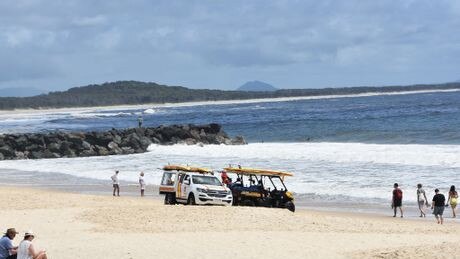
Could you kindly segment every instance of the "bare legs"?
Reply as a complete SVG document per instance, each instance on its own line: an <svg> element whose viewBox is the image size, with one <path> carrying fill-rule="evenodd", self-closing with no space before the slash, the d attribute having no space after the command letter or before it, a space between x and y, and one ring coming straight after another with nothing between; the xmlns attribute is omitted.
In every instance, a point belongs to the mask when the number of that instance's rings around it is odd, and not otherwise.
<svg viewBox="0 0 460 259"><path fill-rule="evenodd" d="M401 215L401 219L403 216L403 211L402 206L399 206L400 213ZM393 207L394 211L394 216L392 217L396 217L397 212L397 208L399 207Z"/></svg>
<svg viewBox="0 0 460 259"><path fill-rule="evenodd" d="M36 259L47 259L47 256L45 252L43 251L42 251L35 257L33 258Z"/></svg>
<svg viewBox="0 0 460 259"><path fill-rule="evenodd" d="M456 210L455 212L456 208L456 205L453 206L451 205L453 216L453 218L456 218Z"/></svg>
<svg viewBox="0 0 460 259"><path fill-rule="evenodd" d="M435 215L436 219L437 219L437 223L439 224L443 224L443 216L441 215Z"/></svg>
<svg viewBox="0 0 460 259"><path fill-rule="evenodd" d="M113 196L116 196L117 193L117 196L121 196L119 194L120 191L119 186L118 184L114 184L113 187Z"/></svg>
<svg viewBox="0 0 460 259"><path fill-rule="evenodd" d="M419 202L420 217L426 217L425 209L424 208L424 204L426 203Z"/></svg>
<svg viewBox="0 0 460 259"><path fill-rule="evenodd" d="M141 189L141 197L144 197L144 189Z"/></svg>

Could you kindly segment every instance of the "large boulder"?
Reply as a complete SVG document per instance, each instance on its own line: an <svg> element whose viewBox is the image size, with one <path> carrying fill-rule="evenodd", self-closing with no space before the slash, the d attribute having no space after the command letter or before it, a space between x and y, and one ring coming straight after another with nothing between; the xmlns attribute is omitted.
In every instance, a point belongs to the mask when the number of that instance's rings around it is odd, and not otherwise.
<svg viewBox="0 0 460 259"><path fill-rule="evenodd" d="M231 144L232 142L232 145L246 145L247 143L243 137L241 136L237 136L232 140Z"/></svg>
<svg viewBox="0 0 460 259"><path fill-rule="evenodd" d="M68 141L75 145L76 146L81 146L84 138L84 135L82 138L82 136L78 134L79 135L75 134L69 134L67 138L67 142Z"/></svg>
<svg viewBox="0 0 460 259"><path fill-rule="evenodd" d="M141 137L139 141L139 142L141 146L141 147L144 151L147 150L148 146L149 146L153 143L149 138L145 137Z"/></svg>
<svg viewBox="0 0 460 259"><path fill-rule="evenodd" d="M69 150L71 150L72 143L67 141L63 141L63 143L62 141L59 148L61 153L64 153L68 151Z"/></svg>
<svg viewBox="0 0 460 259"><path fill-rule="evenodd" d="M4 157L5 158L11 158L15 157L15 150L11 147L7 145L3 145L5 146L0 146L0 152Z"/></svg>
<svg viewBox="0 0 460 259"><path fill-rule="evenodd" d="M94 149L100 157L101 156L105 156L110 154L109 150L107 148L97 145L95 145Z"/></svg>
<svg viewBox="0 0 460 259"><path fill-rule="evenodd" d="M25 136L27 135L22 135L24 136L20 136L15 140L15 144L14 146L16 150L22 151L26 150L27 145L28 147L29 142L27 137Z"/></svg>
<svg viewBox="0 0 460 259"><path fill-rule="evenodd" d="M56 143L52 143L48 144L47 149L51 151L52 152L56 153L60 153L61 149L61 145L59 143L55 142Z"/></svg>
<svg viewBox="0 0 460 259"><path fill-rule="evenodd" d="M91 144L85 141L82 141L82 148L85 150L92 150L92 148Z"/></svg>
<svg viewBox="0 0 460 259"><path fill-rule="evenodd" d="M111 142L107 145L109 152L110 150L110 154L116 154L114 155L122 154L123 152L123 151L115 142Z"/></svg>

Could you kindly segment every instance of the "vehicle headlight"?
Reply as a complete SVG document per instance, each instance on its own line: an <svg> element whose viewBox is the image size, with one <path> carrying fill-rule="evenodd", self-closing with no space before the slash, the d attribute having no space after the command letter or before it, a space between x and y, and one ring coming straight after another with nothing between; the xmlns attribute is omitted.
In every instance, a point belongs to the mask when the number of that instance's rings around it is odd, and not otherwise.
<svg viewBox="0 0 460 259"><path fill-rule="evenodd" d="M227 195L233 194L232 193L232 191L231 190L227 190Z"/></svg>
<svg viewBox="0 0 460 259"><path fill-rule="evenodd" d="M198 192L207 193L207 190L202 188L198 188L196 189Z"/></svg>

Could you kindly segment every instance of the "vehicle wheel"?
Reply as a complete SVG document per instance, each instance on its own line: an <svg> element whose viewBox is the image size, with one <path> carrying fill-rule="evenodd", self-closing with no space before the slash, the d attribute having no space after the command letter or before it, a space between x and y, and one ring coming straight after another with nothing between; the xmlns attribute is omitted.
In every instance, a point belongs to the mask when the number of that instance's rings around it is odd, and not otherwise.
<svg viewBox="0 0 460 259"><path fill-rule="evenodd" d="M294 212L295 212L295 206L293 202L291 201L287 201L289 202L286 202L285 206L289 211Z"/></svg>
<svg viewBox="0 0 460 259"><path fill-rule="evenodd" d="M243 200L241 203L242 206L248 206L252 207L256 205L255 204L254 201L250 200Z"/></svg>
<svg viewBox="0 0 460 259"><path fill-rule="evenodd" d="M187 201L187 205L196 205L195 198L193 193L190 193L188 198Z"/></svg>

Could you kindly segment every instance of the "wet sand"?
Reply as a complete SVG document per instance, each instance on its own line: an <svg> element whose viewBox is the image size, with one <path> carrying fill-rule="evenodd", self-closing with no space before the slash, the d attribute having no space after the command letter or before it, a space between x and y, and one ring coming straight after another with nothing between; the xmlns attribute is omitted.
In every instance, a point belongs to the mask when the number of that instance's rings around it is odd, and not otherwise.
<svg viewBox="0 0 460 259"><path fill-rule="evenodd" d="M39 247L45 247L50 258L252 258L421 258L454 258L460 250L456 244L460 241L460 224L450 221L443 225L438 225L432 220L412 220L368 214L359 214L340 212L323 212L301 209L294 213L281 209L242 207L219 207L203 206L163 205L161 199L148 197L96 195L72 193L53 190L33 189L29 187L1 186L0 196L4 204L9 204L0 211L0 228L15 227L22 233L13 241L17 244L25 231L32 228L37 234L36 242Z"/></svg>

